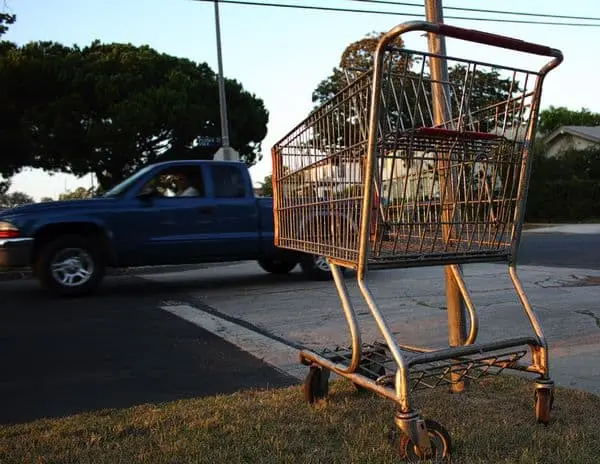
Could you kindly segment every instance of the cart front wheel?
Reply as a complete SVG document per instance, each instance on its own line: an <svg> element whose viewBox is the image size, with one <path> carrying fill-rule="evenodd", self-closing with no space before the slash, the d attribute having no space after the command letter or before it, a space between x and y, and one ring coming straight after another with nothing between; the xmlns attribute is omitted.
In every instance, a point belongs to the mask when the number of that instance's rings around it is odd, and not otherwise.
<svg viewBox="0 0 600 464"><path fill-rule="evenodd" d="M552 407L554 398L553 390L548 388L539 388L535 390L534 396L535 412L537 422L546 425L550 422L551 414Z"/></svg>
<svg viewBox="0 0 600 464"><path fill-rule="evenodd" d="M431 455L425 455L418 446L413 443L407 435L403 434L400 437L397 449L400 457L410 463L415 463L427 461L432 461L436 463L449 462L452 447L450 435L442 425L432 420L426 419L425 423L431 443Z"/></svg>
<svg viewBox="0 0 600 464"><path fill-rule="evenodd" d="M322 368L317 366L311 366L304 383L304 398L309 404L315 403L327 397L328 393L329 372Z"/></svg>

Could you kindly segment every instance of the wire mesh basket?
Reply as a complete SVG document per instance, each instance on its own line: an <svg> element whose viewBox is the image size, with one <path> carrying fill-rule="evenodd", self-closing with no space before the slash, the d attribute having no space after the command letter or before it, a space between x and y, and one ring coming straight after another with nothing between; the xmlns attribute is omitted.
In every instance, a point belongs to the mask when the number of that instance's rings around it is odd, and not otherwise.
<svg viewBox="0 0 600 464"><path fill-rule="evenodd" d="M373 86L373 69L363 72L338 94L313 112L273 148L276 244L283 248L327 256L353 267L359 260L361 225L364 215L368 214L369 263L405 266L509 259L522 207L527 179L527 153L531 143L531 109L539 100L539 72L510 68L463 59L444 57L453 69L447 82L433 81L426 65L435 54L391 47L386 52L378 93L379 102L373 172L367 179L370 108ZM445 86L445 105L450 118L440 125L433 124L433 85ZM481 85L489 73L499 78L501 88L492 90ZM367 182L373 182L373 195L365 199Z"/></svg>

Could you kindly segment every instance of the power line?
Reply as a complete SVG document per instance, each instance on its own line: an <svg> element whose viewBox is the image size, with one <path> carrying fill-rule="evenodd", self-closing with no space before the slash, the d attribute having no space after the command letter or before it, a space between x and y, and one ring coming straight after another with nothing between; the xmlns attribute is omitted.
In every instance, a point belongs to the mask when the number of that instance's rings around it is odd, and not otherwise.
<svg viewBox="0 0 600 464"><path fill-rule="evenodd" d="M559 19L586 20L593 21L600 21L600 17L570 16L566 15L548 14L541 13L521 12L496 10L472 8L460 7L444 6L444 10L450 10L471 12L486 13L517 16L540 17ZM424 4L405 2L401 2L389 0L346 0L351 1L373 4L380 4L413 7L423 8Z"/></svg>
<svg viewBox="0 0 600 464"><path fill-rule="evenodd" d="M318 6L261 2L245 0L217 0L222 4L232 4L250 6L255 6L285 8L334 12L370 14L376 14L392 16L403 16L409 18L413 18L424 19L424 15L397 11L386 11L359 9L354 9L338 7L328 7ZM562 22L538 21L477 17L444 15L446 19L504 23L520 24L541 25L587 27L600 27L600 23L584 23ZM191 0L198 2L208 2L213 3L215 0Z"/></svg>

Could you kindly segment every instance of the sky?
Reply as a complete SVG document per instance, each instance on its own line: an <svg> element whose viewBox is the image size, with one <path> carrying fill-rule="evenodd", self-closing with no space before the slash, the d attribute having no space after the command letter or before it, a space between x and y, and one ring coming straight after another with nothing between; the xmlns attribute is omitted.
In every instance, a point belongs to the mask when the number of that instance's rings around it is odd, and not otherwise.
<svg viewBox="0 0 600 464"><path fill-rule="evenodd" d="M405 1L418 6L377 5L350 0L256 0L265 3L281 3L392 11L399 14L388 15L332 12L227 4L220 4L221 33L224 76L239 80L246 89L263 99L269 112L268 134L262 143L263 159L250 169L253 182L258 185L271 171L270 148L304 118L313 107L311 95L318 83L329 75L346 46L372 32L386 31L403 22L424 18L423 0ZM217 71L216 37L213 2L189 0L2 0L0 9L17 15L17 20L5 38L20 45L31 41L50 40L65 44L85 46L93 41L147 44L160 52L207 63ZM445 23L505 35L558 48L564 53L564 62L547 77L542 96L542 109L552 105L579 109L583 107L600 113L600 94L597 90L600 62L597 58L600 39L600 27L574 27L487 22L447 18L451 16L491 17L485 13L473 13L446 9L450 7L485 8L496 10L592 17L600 18L600 2L593 0L566 2L562 0L444 0ZM56 197L64 191L91 185L91 175L80 178L64 174L51 175L37 170L26 169L12 178L12 191L25 191L37 200L43 197ZM514 66L539 67L545 59L450 39L447 43L447 54ZM406 47L426 51L426 38L414 31L404 37ZM507 19L544 20L544 18L512 17Z"/></svg>

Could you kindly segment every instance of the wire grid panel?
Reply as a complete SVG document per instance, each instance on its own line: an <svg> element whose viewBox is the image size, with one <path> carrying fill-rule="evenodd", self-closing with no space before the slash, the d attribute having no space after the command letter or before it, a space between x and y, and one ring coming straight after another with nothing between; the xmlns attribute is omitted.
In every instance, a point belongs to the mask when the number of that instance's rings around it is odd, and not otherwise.
<svg viewBox="0 0 600 464"><path fill-rule="evenodd" d="M373 71L360 73L344 90L320 107L273 147L276 244L281 247L328 256L351 265L358 264L360 223L364 213L362 203L366 182L373 182L374 193L368 201L371 220L368 229L368 263L405 266L509 259L528 174L524 169L532 124L539 101L539 73L444 56L450 70L447 82L433 81L428 70L432 54L390 47L385 54L378 97L379 101L375 170L372 179L365 178ZM432 89L442 85L445 99L441 102L450 117L440 125L434 125Z"/></svg>

